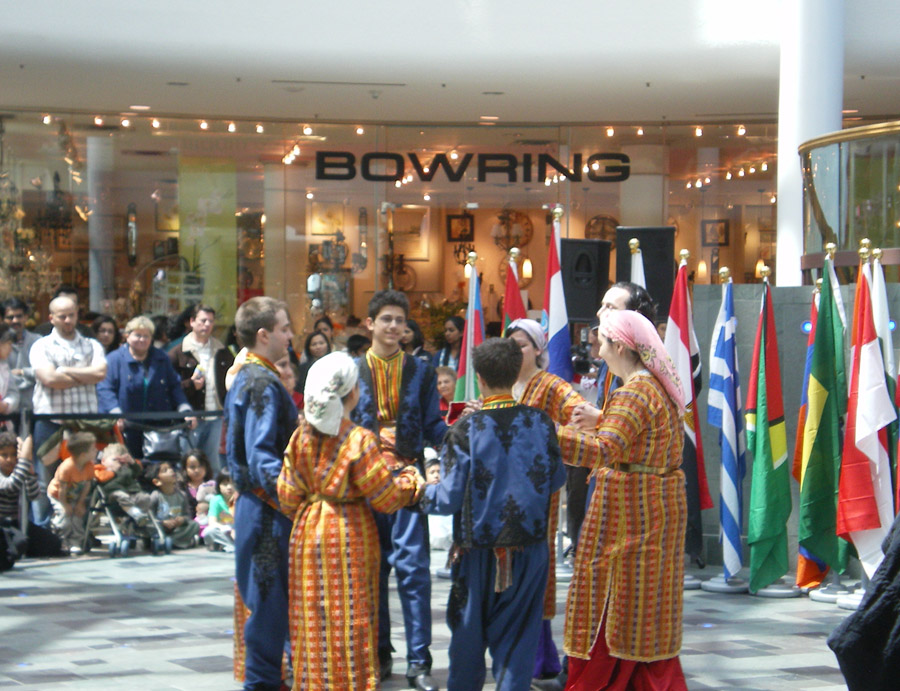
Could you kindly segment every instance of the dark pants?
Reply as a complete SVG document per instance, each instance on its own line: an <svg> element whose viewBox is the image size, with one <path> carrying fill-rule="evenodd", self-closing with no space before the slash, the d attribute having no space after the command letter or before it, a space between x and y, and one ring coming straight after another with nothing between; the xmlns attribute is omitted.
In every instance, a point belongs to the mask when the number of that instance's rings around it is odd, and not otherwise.
<svg viewBox="0 0 900 691"><path fill-rule="evenodd" d="M496 558L492 549L471 549L453 566L451 591L447 617L452 634L449 650L450 666L447 691L471 691L483 688L486 675L484 652L489 648L492 658L492 671L497 691L527 691L531 688L533 667L541 628L544 594L549 570L549 551L545 540L537 544L512 552L512 584L500 593L495 592Z"/></svg>
<svg viewBox="0 0 900 691"><path fill-rule="evenodd" d="M47 494L47 488L58 465L58 461L50 466L45 466L42 460L37 456L40 446L60 428L59 424L46 420L37 420L34 424L34 434L33 438L34 458L33 464L37 477L40 489L40 494L32 503L32 512L34 523L42 528L49 525L52 514L52 509Z"/></svg>
<svg viewBox="0 0 900 691"><path fill-rule="evenodd" d="M431 643L431 595L430 552L427 517L419 512L403 508L393 514L374 513L381 546L381 560L379 610L379 654L383 659L390 652L390 616L388 600L388 582L391 568L395 569L405 628L407 649L407 660L410 665L422 665L430 671L432 660L429 648Z"/></svg>
<svg viewBox="0 0 900 691"><path fill-rule="evenodd" d="M244 637L246 653L244 689L278 690L282 682L282 658L289 629L288 618L288 560L291 523L285 516L251 494L240 494L236 500L234 522L238 528L235 535L235 558L236 580L241 597L250 612L244 627Z"/></svg>
<svg viewBox="0 0 900 691"><path fill-rule="evenodd" d="M577 549L577 544L580 531L586 512L590 468L566 466L567 475L566 482L566 508L567 534L572 543L573 547Z"/></svg>
<svg viewBox="0 0 900 691"><path fill-rule="evenodd" d="M48 529L29 522L26 533L27 540L26 557L45 557L60 556L62 553L62 543L59 537L54 533Z"/></svg>

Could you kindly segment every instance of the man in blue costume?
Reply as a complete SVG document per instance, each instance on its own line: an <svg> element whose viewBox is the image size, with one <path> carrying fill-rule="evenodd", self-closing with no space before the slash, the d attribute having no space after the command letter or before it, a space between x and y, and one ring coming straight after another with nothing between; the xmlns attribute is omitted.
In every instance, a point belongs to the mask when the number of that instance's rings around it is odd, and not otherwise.
<svg viewBox="0 0 900 691"><path fill-rule="evenodd" d="M244 627L245 663L244 690L277 690L282 688L282 657L288 634L288 548L292 522L277 509L277 480L281 470L284 450L296 425L297 411L273 363L285 356L292 334L286 305L270 297L253 297L241 306L234 317L237 333L249 352L226 397L225 412L228 466L238 495L234 512L236 581L241 598L250 612Z"/></svg>
<svg viewBox="0 0 900 691"><path fill-rule="evenodd" d="M496 689L506 691L529 690L543 617L543 600L550 563L546 536L551 495L565 484L566 477L554 424L545 411L516 403L511 392L522 364L522 352L514 340L491 338L473 350L474 365L483 401L482 409L459 421L447 434L441 456L441 483L427 487L420 506L428 514L453 514L452 583L446 620L451 629L449 691L481 689L486 677L484 650L490 648Z"/></svg>
<svg viewBox="0 0 900 691"><path fill-rule="evenodd" d="M435 374L431 365L402 351L400 341L408 319L409 304L405 294L392 290L376 292L370 301L366 324L372 335L372 346L359 361L360 400L352 415L353 421L379 435L383 451L394 470L416 463L421 471L425 443L438 447L447 428L440 413ZM429 543L427 517L415 510L404 508L391 515L375 513L381 547L381 562L379 612L379 654L382 681L391 675L390 619L388 601L388 580L391 568L395 568L406 633L408 665L406 675L411 687L423 691L437 691L437 686L431 676L431 587Z"/></svg>

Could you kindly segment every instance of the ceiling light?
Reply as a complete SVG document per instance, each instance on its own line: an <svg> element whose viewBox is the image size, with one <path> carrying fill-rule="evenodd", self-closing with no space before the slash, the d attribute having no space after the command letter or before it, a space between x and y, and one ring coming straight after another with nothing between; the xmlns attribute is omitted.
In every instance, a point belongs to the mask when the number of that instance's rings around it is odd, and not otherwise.
<svg viewBox="0 0 900 691"><path fill-rule="evenodd" d="M264 131L264 126L261 124L257 124L255 130L256 128L256 133L261 134L263 134L265 130Z"/></svg>
<svg viewBox="0 0 900 691"><path fill-rule="evenodd" d="M843 109L841 114L855 114L859 112L858 109Z"/></svg>
<svg viewBox="0 0 900 691"><path fill-rule="evenodd" d="M686 189L692 189L693 187L693 186L692 182L688 181L686 184Z"/></svg>
<svg viewBox="0 0 900 691"><path fill-rule="evenodd" d="M731 180L733 176L731 172L732 171L728 171L725 176L726 181L727 180Z"/></svg>
<svg viewBox="0 0 900 691"><path fill-rule="evenodd" d="M589 172L589 167L585 164L582 169L582 172L586 174Z"/></svg>
<svg viewBox="0 0 900 691"><path fill-rule="evenodd" d="M704 180L704 183L708 185L711 183L711 178L707 176Z"/></svg>
<svg viewBox="0 0 900 691"><path fill-rule="evenodd" d="M267 221L267 217L265 213L262 213L260 217L260 221L261 225L265 225Z"/></svg>
<svg viewBox="0 0 900 691"><path fill-rule="evenodd" d="M614 128L612 127L607 127L606 129L606 133L607 137L613 137L615 133Z"/></svg>
<svg viewBox="0 0 900 691"><path fill-rule="evenodd" d="M400 188L402 185L401 181L400 180L396 180L395 182L395 186L396 188Z"/></svg>
<svg viewBox="0 0 900 691"><path fill-rule="evenodd" d="M745 172L743 168L740 168L738 172L738 176L740 177L744 177L745 176Z"/></svg>
<svg viewBox="0 0 900 691"><path fill-rule="evenodd" d="M120 122L120 123L123 128L127 128L131 126L131 120L127 118L123 118Z"/></svg>
<svg viewBox="0 0 900 691"><path fill-rule="evenodd" d="M746 127L742 124L737 127L737 135L740 136L744 136L746 133Z"/></svg>
<svg viewBox="0 0 900 691"><path fill-rule="evenodd" d="M303 134L308 136L312 134L313 130L311 126L307 125L306 124L303 128Z"/></svg>
<svg viewBox="0 0 900 691"><path fill-rule="evenodd" d="M770 198L770 202L771 204L775 204L777 200L776 196L774 193Z"/></svg>
<svg viewBox="0 0 900 691"><path fill-rule="evenodd" d="M208 124L205 120L201 120L199 124L200 129L204 131L208 129L209 125Z"/></svg>
<svg viewBox="0 0 900 691"><path fill-rule="evenodd" d="M423 173L427 174L430 172L430 168L428 166L424 166L426 167L423 167Z"/></svg>
<svg viewBox="0 0 900 691"><path fill-rule="evenodd" d="M104 121L102 117L100 116L95 116L93 121L95 126L99 126L98 127L102 126Z"/></svg>
<svg viewBox="0 0 900 691"><path fill-rule="evenodd" d="M764 172L765 172L768 170L768 166L766 162L763 162L760 167L760 170Z"/></svg>
<svg viewBox="0 0 900 691"><path fill-rule="evenodd" d="M600 165L599 162L596 161L591 164L591 166L592 170L597 171L600 169Z"/></svg>
<svg viewBox="0 0 900 691"><path fill-rule="evenodd" d="M146 105L131 105L130 107L129 105L129 110L140 111L145 111L150 110L150 106Z"/></svg>
<svg viewBox="0 0 900 691"><path fill-rule="evenodd" d="M453 160L457 160L459 156L459 155L455 149L450 152L450 159Z"/></svg>
<svg viewBox="0 0 900 691"><path fill-rule="evenodd" d="M756 173L756 169L755 166L751 166L748 171L750 174L754 174Z"/></svg>
<svg viewBox="0 0 900 691"><path fill-rule="evenodd" d="M545 178L544 184L549 187L551 185L551 181L550 178Z"/></svg>
<svg viewBox="0 0 900 691"><path fill-rule="evenodd" d="M356 128L356 134L359 135L363 135L365 132L364 128L361 126L360 126Z"/></svg>
<svg viewBox="0 0 900 691"><path fill-rule="evenodd" d="M499 120L499 116L482 115L480 118L482 120L489 120L494 121Z"/></svg>
<svg viewBox="0 0 900 691"><path fill-rule="evenodd" d="M695 129L695 136L698 137L702 137L703 135L703 131L702 127L698 126Z"/></svg>
<svg viewBox="0 0 900 691"><path fill-rule="evenodd" d="M299 145L295 144L292 149L290 153L294 156L296 156L300 155L301 151Z"/></svg>
<svg viewBox="0 0 900 691"><path fill-rule="evenodd" d="M45 125L50 125L52 121L52 117L49 115L43 115L42 119L42 123Z"/></svg>
<svg viewBox="0 0 900 691"><path fill-rule="evenodd" d="M430 201L431 199L431 198L430 194L427 194L427 193L423 195L423 200L426 201Z"/></svg>
<svg viewBox="0 0 900 691"><path fill-rule="evenodd" d="M230 122L227 127L227 132L232 133L236 132L237 128L235 123L234 122Z"/></svg>
<svg viewBox="0 0 900 691"><path fill-rule="evenodd" d="M644 131L643 127L638 127L637 132L637 136L642 136L644 135Z"/></svg>
<svg viewBox="0 0 900 691"><path fill-rule="evenodd" d="M155 129L158 129L160 126L160 122L159 120L154 118L151 122L151 126Z"/></svg>
<svg viewBox="0 0 900 691"><path fill-rule="evenodd" d="M695 184L695 185L698 189L703 187L703 182L702 180L698 178Z"/></svg>
<svg viewBox="0 0 900 691"><path fill-rule="evenodd" d="M314 197L314 193L310 191L306 193L306 197L308 200L312 200Z"/></svg>

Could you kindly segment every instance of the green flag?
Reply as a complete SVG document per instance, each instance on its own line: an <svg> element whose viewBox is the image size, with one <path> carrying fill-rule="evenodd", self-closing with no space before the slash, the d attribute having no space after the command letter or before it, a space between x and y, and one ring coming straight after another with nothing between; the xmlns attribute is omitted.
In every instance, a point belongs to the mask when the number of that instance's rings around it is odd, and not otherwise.
<svg viewBox="0 0 900 691"><path fill-rule="evenodd" d="M801 468L798 534L800 545L841 574L846 568L849 544L836 535L837 504L841 455L841 423L846 410L847 396L843 350L843 327L833 292L834 277L830 259L826 257L808 389L808 411L804 429L803 455Z"/></svg>
<svg viewBox="0 0 900 691"><path fill-rule="evenodd" d="M787 462L788 456L777 340L771 293L768 280L764 280L761 310L758 322L747 400L745 408L747 450L753 459L750 504L748 519L748 543L750 551L750 591L755 592L773 583L789 570L788 545L786 524L791 512L790 466Z"/></svg>

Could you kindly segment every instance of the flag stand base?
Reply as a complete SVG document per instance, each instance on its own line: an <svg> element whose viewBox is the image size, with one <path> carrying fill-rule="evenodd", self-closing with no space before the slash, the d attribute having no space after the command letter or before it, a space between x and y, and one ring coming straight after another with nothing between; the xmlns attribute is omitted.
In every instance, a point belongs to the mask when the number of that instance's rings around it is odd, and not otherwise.
<svg viewBox="0 0 900 691"><path fill-rule="evenodd" d="M850 594L852 590L842 583L841 584L839 575L835 575L834 580L826 585L809 591L808 595L810 600L825 603L835 604L839 598Z"/></svg>
<svg viewBox="0 0 900 691"><path fill-rule="evenodd" d="M690 574L685 573L684 577L683 588L685 590L696 590L701 588L702 581L698 578Z"/></svg>
<svg viewBox="0 0 900 691"><path fill-rule="evenodd" d="M839 608L847 610L858 610L866 591L862 588L858 588L854 592L837 597L836 603Z"/></svg>
<svg viewBox="0 0 900 691"><path fill-rule="evenodd" d="M795 585L786 583L783 578L780 578L768 586L759 590L755 593L750 593L759 597L781 599L799 597L801 594L801 589Z"/></svg>
<svg viewBox="0 0 900 691"><path fill-rule="evenodd" d="M702 582L700 587L703 591L718 593L739 594L748 592L748 583L742 579L737 577L725 578L724 574Z"/></svg>

